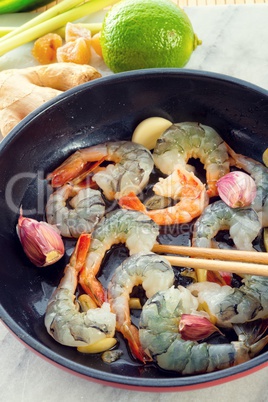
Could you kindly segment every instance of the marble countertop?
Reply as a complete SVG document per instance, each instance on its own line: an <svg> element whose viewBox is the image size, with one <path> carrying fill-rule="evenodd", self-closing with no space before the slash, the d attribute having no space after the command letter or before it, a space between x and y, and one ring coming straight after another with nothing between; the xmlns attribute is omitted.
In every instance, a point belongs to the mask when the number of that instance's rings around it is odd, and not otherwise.
<svg viewBox="0 0 268 402"><path fill-rule="evenodd" d="M83 379L62 370L44 360L28 349L15 338L1 322L0 324L0 353L1 357L0 372L0 400L8 402L55 402L61 400L65 402L88 401L104 402L109 401L125 402L130 400L134 402L142 398L143 402L175 402L181 398L184 402L222 401L245 402L263 402L268 400L268 366L262 369L238 379L231 380L227 383L199 390L176 393L144 393L103 386L88 380ZM190 18L196 32L203 43L193 54L186 68L210 71L224 74L242 79L257 85L268 90L268 4L262 4L238 6L210 6L185 8L186 12ZM10 59L3 57L0 61L0 69L10 67ZM13 52L11 59L15 67L17 54ZM31 59L26 57L24 64L31 63ZM108 70L103 73L108 74Z"/></svg>

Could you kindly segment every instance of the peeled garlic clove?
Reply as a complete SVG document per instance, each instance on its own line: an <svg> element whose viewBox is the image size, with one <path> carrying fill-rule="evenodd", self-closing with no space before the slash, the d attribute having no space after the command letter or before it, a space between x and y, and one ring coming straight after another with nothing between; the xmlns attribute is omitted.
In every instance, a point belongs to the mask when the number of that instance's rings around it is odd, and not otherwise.
<svg viewBox="0 0 268 402"><path fill-rule="evenodd" d="M57 230L52 226L45 222L23 217L21 214L18 220L17 228L17 233L25 253L31 262L38 267L42 267L50 265L58 261L64 254L64 245L61 237Z"/></svg>
<svg viewBox="0 0 268 402"><path fill-rule="evenodd" d="M227 174L220 178L217 182L217 186L219 194L221 198L226 204L232 208L244 207L250 205L253 201L256 195L256 191L257 191L255 182L250 175L243 172L238 171L234 171Z"/></svg>
<svg viewBox="0 0 268 402"><path fill-rule="evenodd" d="M172 122L164 118L160 117L151 117L144 120L140 123L138 125L133 132L132 141L139 144L143 145L146 149L152 150L155 146L158 139L163 133L164 131L172 125Z"/></svg>
<svg viewBox="0 0 268 402"><path fill-rule="evenodd" d="M268 252L268 228L264 228L263 239L266 252Z"/></svg>
<svg viewBox="0 0 268 402"><path fill-rule="evenodd" d="M267 168L268 166L268 147L263 153L262 157L263 161L263 162Z"/></svg>
<svg viewBox="0 0 268 402"><path fill-rule="evenodd" d="M182 339L187 340L196 341L204 339L208 337L215 332L221 333L219 329L209 321L206 317L188 314L182 314L181 319L179 325L179 331L181 335Z"/></svg>
<svg viewBox="0 0 268 402"><path fill-rule="evenodd" d="M104 338L92 344L77 347L77 350L82 353L90 353L88 354L100 353L110 349L116 345L118 343L117 342L116 338Z"/></svg>
<svg viewBox="0 0 268 402"><path fill-rule="evenodd" d="M97 308L98 307L94 300L87 294L83 294L78 297L78 301L82 311L85 312L93 308Z"/></svg>

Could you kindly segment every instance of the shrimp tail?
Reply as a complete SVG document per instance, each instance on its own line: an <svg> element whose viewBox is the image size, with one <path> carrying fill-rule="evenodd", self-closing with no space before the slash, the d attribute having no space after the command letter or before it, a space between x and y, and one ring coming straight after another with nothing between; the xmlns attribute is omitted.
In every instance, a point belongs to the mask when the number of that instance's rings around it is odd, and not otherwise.
<svg viewBox="0 0 268 402"><path fill-rule="evenodd" d="M268 319L257 319L257 320L245 322L243 323L233 324L233 328L237 335L239 339L242 339L245 343L247 345L251 346L258 343L259 340L264 339L263 336L267 333L268 325Z"/></svg>
<svg viewBox="0 0 268 402"><path fill-rule="evenodd" d="M139 199L134 192L130 192L129 194L121 197L118 202L121 207L125 209L134 210L146 213L146 208Z"/></svg>
<svg viewBox="0 0 268 402"><path fill-rule="evenodd" d="M208 188L206 192L207 192L208 197L211 198L217 196L218 194L217 182L215 181L208 181L207 184Z"/></svg>
<svg viewBox="0 0 268 402"><path fill-rule="evenodd" d="M93 180L93 173L95 173L103 169L104 168L100 167L101 163L106 159L104 158L103 158L98 161L93 163L89 163L89 167L87 163L86 168L87 169L83 169L82 173L77 176L72 180L72 184L76 185L77 183L81 187L88 187L97 189L98 187L97 183Z"/></svg>
<svg viewBox="0 0 268 402"><path fill-rule="evenodd" d="M75 179L84 173L88 174L93 171L104 161L105 157L100 157L97 161L93 161L87 160L85 150L78 150L69 157L57 168L47 176L47 179L52 181L51 182L52 187L57 188L62 186L68 182Z"/></svg>
<svg viewBox="0 0 268 402"><path fill-rule="evenodd" d="M250 351L249 353L251 358L259 354L264 348L268 343L268 335L266 335L266 336L262 338L252 345L250 347Z"/></svg>
<svg viewBox="0 0 268 402"><path fill-rule="evenodd" d="M253 344L249 346L248 346L243 342L239 342L239 341L231 343L235 346L236 351L236 355L235 364L240 364L258 355L265 347L268 343L268 335L259 340Z"/></svg>
<svg viewBox="0 0 268 402"><path fill-rule="evenodd" d="M144 363L151 361L152 361L152 358L147 355L143 349L140 343L138 330L137 329L134 325L129 325L126 323L120 327L120 330L123 335L127 340L131 351L134 357L135 357L139 360Z"/></svg>
<svg viewBox="0 0 268 402"><path fill-rule="evenodd" d="M101 307L103 303L107 301L107 298L106 291L98 279L91 275L89 277L86 269L82 269L80 272L79 278L79 282L83 289L95 302L99 307Z"/></svg>
<svg viewBox="0 0 268 402"><path fill-rule="evenodd" d="M83 171L85 164L85 162L81 156L81 152L82 151L78 150L64 161L61 165L48 175L46 179L51 180L51 185L54 187L60 187L67 182L71 180L77 176Z"/></svg>
<svg viewBox="0 0 268 402"><path fill-rule="evenodd" d="M80 272L83 268L85 263L87 254L90 246L91 240L91 236L85 233L80 235L77 242L73 253L70 259L70 265L75 267L76 271L76 272Z"/></svg>
<svg viewBox="0 0 268 402"><path fill-rule="evenodd" d="M189 198L182 198L179 203L176 204L176 206L167 208L148 211L145 206L134 193L130 193L126 196L121 197L119 200L119 205L124 209L129 209L138 211L143 213L150 217L153 221L159 225L167 225L179 223L186 223L191 221L195 218L199 216L204 209L208 204L208 198L203 184L201 189L198 195L191 199Z"/></svg>

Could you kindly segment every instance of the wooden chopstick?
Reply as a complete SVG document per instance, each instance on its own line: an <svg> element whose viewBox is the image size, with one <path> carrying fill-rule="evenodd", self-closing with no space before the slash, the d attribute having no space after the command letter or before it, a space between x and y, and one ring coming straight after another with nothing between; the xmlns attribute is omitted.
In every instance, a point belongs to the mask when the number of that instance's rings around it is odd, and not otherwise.
<svg viewBox="0 0 268 402"><path fill-rule="evenodd" d="M167 253L179 255L185 255L193 257L198 257L208 259L212 259L214 258L222 260L232 261L251 262L263 264L268 264L268 252L260 252L236 250L223 249L209 248L193 247L189 246L183 246L165 245L155 244L152 251L156 253Z"/></svg>
<svg viewBox="0 0 268 402"><path fill-rule="evenodd" d="M173 266L186 267L197 269L202 269L214 271L222 271L231 272L239 274L248 274L253 275L268 276L268 253L262 252L257 252L234 250L217 249L181 246L163 245L158 245L158 244L153 247L152 251L161 254L176 254L181 256L175 256L165 255L165 256ZM186 255L193 258L183 257L180 255Z"/></svg>

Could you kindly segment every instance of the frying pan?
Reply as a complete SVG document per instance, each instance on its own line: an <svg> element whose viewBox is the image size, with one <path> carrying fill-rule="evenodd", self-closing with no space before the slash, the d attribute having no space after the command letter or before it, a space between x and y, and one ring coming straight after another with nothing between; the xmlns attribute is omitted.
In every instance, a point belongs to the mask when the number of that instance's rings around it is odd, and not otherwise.
<svg viewBox="0 0 268 402"><path fill-rule="evenodd" d="M58 284L74 243L66 240L66 256L53 266L40 269L32 265L23 252L16 233L16 226L21 206L25 215L40 220L44 220L44 207L49 191L45 176L76 149L107 141L129 139L138 123L147 117L160 116L175 122L194 121L214 127L234 150L261 161L262 153L268 146L268 92L249 83L218 74L182 69L153 69L134 71L101 78L68 91L34 111L20 123L0 144L0 190L1 194L0 235L0 302L0 317L6 325L24 344L50 362L75 374L103 384L129 389L151 391L171 391L205 387L248 374L267 365L268 351L264 350L260 355L243 364L216 372L199 375L181 376L176 373L162 371L153 364L143 365L135 361L129 354L124 340L120 338L120 347L124 352L123 357L112 364L105 364L99 355L85 355L72 348L57 344L47 333L44 326L44 315L49 297ZM113 270L124 254L115 249L107 259L104 270Z"/></svg>

